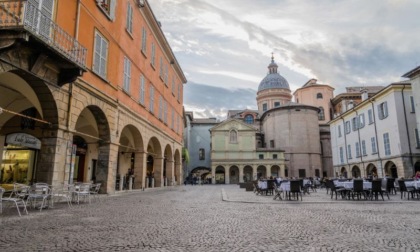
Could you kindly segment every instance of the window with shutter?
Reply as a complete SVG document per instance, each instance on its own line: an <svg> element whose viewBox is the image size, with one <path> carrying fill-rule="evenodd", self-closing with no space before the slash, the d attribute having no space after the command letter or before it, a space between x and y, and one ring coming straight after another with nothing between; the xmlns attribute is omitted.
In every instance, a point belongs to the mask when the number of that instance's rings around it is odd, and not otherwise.
<svg viewBox="0 0 420 252"><path fill-rule="evenodd" d="M150 94L149 103L150 101L149 106L149 111L152 113L154 113L154 88L152 84L150 84L150 91L149 96Z"/></svg>
<svg viewBox="0 0 420 252"><path fill-rule="evenodd" d="M147 31L145 27L142 27L142 40L141 51L145 54L146 54L147 48ZM152 44L152 64L154 67L154 55L155 51L154 44Z"/></svg>
<svg viewBox="0 0 420 252"><path fill-rule="evenodd" d="M95 44L94 52L94 56L92 70L97 74L103 78L106 79L107 71L107 61L108 45L108 41L97 31L95 31L95 39L94 46Z"/></svg>
<svg viewBox="0 0 420 252"><path fill-rule="evenodd" d="M128 93L130 92L130 88L131 72L131 61L126 57L124 57L124 74L123 87L124 91Z"/></svg>
<svg viewBox="0 0 420 252"><path fill-rule="evenodd" d="M140 104L144 105L145 91L145 80L143 75L141 75L140 78L140 91L139 100Z"/></svg>
<svg viewBox="0 0 420 252"><path fill-rule="evenodd" d="M126 24L126 28L129 33L132 34L132 21L133 9L131 5L132 4L128 4L127 7L127 11Z"/></svg>

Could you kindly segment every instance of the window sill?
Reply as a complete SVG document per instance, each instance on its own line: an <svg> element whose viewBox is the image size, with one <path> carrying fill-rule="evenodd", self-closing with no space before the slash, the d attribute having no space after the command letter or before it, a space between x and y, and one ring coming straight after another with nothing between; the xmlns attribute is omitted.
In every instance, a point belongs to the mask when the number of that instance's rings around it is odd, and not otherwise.
<svg viewBox="0 0 420 252"><path fill-rule="evenodd" d="M132 32L130 31L126 28L125 30L126 32L133 41L134 39Z"/></svg>
<svg viewBox="0 0 420 252"><path fill-rule="evenodd" d="M142 49L140 50L142 55L147 59L147 55L145 50ZM154 68L153 64L151 64L153 67Z"/></svg>

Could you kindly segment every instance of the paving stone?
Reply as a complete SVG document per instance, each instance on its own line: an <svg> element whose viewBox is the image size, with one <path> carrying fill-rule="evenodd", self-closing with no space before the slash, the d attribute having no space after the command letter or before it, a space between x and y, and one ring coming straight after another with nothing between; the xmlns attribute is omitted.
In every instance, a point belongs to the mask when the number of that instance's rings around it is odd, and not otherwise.
<svg viewBox="0 0 420 252"><path fill-rule="evenodd" d="M392 195L390 201L352 201L331 199L325 190L319 190L303 197L303 201L285 201L273 200L273 196L263 196L248 192L236 185L209 185L205 186L183 186L121 193L115 196L101 196L101 202L86 203L69 208L65 203L56 203L54 209L46 209L41 212L31 208L27 216L19 217L13 208L5 209L0 218L0 251L230 251L405 251L420 251L420 200L401 200L399 195Z"/></svg>

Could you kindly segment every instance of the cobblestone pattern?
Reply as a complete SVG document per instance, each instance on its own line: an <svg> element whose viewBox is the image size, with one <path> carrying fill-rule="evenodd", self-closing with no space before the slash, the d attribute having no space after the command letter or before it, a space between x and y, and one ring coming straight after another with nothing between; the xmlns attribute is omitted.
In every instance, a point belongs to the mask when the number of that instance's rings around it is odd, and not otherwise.
<svg viewBox="0 0 420 252"><path fill-rule="evenodd" d="M103 196L100 202L86 203L69 209L65 203L55 204L55 208L40 211L32 209L28 216L18 217L15 208L6 209L0 219L0 251L307 251L420 251L420 201L407 202L399 200L399 195L391 197L391 203L352 202L331 200L322 190L303 197L303 202L274 201L271 196L258 196L251 192L247 192L235 185L207 186L184 186L121 194L117 196Z"/></svg>

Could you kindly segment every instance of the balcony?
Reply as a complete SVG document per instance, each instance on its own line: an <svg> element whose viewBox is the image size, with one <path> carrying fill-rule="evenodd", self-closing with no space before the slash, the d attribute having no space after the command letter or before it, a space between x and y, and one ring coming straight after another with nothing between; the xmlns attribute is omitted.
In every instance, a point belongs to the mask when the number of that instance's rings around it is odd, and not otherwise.
<svg viewBox="0 0 420 252"><path fill-rule="evenodd" d="M35 6L31 1L25 0L0 0L0 35L1 48L15 44L23 44L14 42L21 40L25 41L25 49L37 50L32 55L46 54L41 58L52 58L53 63L58 66L59 75L65 76L66 80L72 75L76 75L80 76L83 71L86 71L86 59L87 49L83 47L80 43L39 10L38 6ZM12 41L8 45L7 40ZM59 83L60 76L57 78Z"/></svg>

